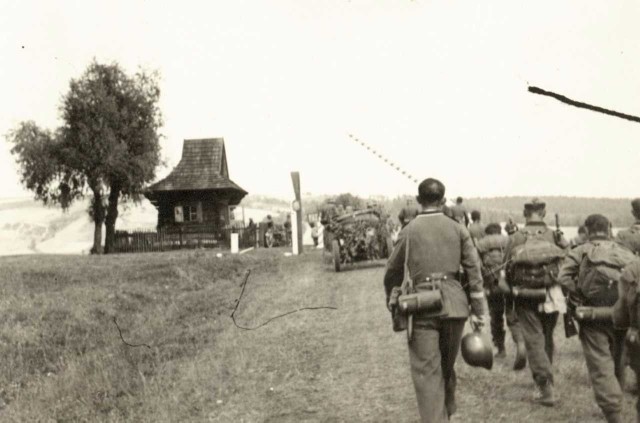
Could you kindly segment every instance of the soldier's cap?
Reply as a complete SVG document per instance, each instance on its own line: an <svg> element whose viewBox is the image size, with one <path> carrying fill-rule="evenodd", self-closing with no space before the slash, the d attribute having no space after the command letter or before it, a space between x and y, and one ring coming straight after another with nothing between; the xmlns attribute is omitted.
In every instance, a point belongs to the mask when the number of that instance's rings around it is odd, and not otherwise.
<svg viewBox="0 0 640 423"><path fill-rule="evenodd" d="M636 214L640 214L640 198L635 198L631 203L632 209Z"/></svg>
<svg viewBox="0 0 640 423"><path fill-rule="evenodd" d="M537 212L545 210L546 206L545 202L541 201L537 198L535 198L530 201L532 202L525 203L524 208L526 211Z"/></svg>

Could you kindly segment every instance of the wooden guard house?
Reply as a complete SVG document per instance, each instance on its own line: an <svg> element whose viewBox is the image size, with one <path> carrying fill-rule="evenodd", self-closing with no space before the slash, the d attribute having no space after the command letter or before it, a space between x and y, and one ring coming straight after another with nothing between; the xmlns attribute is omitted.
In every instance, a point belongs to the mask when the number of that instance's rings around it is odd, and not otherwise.
<svg viewBox="0 0 640 423"><path fill-rule="evenodd" d="M205 139L192 139L184 140L181 161L166 178L148 187L144 194L158 210L158 218L157 227L159 231L187 233L201 233L224 234L230 221L230 206L238 205L247 192L228 178L229 174L224 142L223 138L209 138Z"/></svg>

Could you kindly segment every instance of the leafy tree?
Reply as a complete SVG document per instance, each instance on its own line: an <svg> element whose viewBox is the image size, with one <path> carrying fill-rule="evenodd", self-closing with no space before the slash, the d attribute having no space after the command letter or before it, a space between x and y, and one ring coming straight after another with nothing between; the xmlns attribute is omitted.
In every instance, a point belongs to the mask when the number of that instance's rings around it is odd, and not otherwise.
<svg viewBox="0 0 640 423"><path fill-rule="evenodd" d="M35 193L36 200L59 205L65 210L76 199L91 195L89 214L94 224L94 240L92 253L102 253L102 227L106 222L106 251L111 250L120 200L139 200L143 186L155 178L155 170L160 162L159 129L163 122L158 105L160 92L157 73L149 74L141 71L130 77L116 64L100 64L93 61L79 79L72 80L67 94L63 97L60 108L63 125L53 132L39 128L32 122L21 122L6 138L15 145L11 152L16 156L21 172L21 180L26 187Z"/></svg>
<svg viewBox="0 0 640 423"><path fill-rule="evenodd" d="M336 204L342 204L345 208L351 206L355 210L361 209L364 207L364 203L363 199L357 196L350 193L343 193L339 195L335 198Z"/></svg>

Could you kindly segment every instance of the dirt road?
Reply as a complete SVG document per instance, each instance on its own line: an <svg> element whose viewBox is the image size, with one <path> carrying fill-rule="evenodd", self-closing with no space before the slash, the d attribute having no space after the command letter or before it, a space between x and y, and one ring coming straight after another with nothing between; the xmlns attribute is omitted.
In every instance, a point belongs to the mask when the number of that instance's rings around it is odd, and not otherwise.
<svg viewBox="0 0 640 423"><path fill-rule="evenodd" d="M231 331L240 350L246 350L254 357L248 360L248 371L234 375L241 386L253 386L255 395L240 408L240 402L225 405L229 414L220 414L218 422L232 416L240 421L295 422L302 421L341 422L345 421L388 422L409 422L417 420L417 411L409 371L405 335L392 332L382 290L383 264L362 265L334 274L330 265L322 264L319 254L315 252L300 260L305 265L289 267L286 263L287 270L295 269L297 273L281 292L278 287L257 283L253 298L264 297L266 291L281 296L275 309L244 311L244 319L255 317L257 322L288 307L281 300L296 298L297 303L288 306L332 305L338 307L338 311L306 311L280 320L257 331L249 332ZM561 403L554 410L535 406L530 402L534 389L528 368L518 373L511 370L514 351L509 343L507 359L495 363L492 372L467 366L460 357L457 364L459 412L454 421L463 422L537 421L552 422L595 422L603 420L594 402L577 338L567 341L557 327L556 384ZM629 395L626 406L627 415L631 419L633 406ZM241 394L236 401L248 398Z"/></svg>
<svg viewBox="0 0 640 423"><path fill-rule="evenodd" d="M336 274L332 265L323 263L320 251L310 251L299 257L285 257L283 249L260 250L239 256L216 257L216 251L188 251L91 257L55 256L6 257L0 260L0 382L0 421L14 422L31 421L187 422L417 422L417 409L409 371L405 334L393 333L382 290L383 263L358 265ZM496 362L492 371L468 367L460 357L457 364L459 410L455 422L603 422L594 401L578 339L565 340L560 325L556 333L555 377L560 404L552 409L534 406L530 401L534 390L529 370L512 372L513 347L507 344L508 359ZM332 306L338 309L303 311L275 320L260 329L248 331L235 327L229 317L241 290L242 276L247 268L253 270L236 315L240 325L255 326L274 316L304 307ZM633 397L625 395L625 421L633 421ZM151 348L134 348L122 342L147 343ZM115 316L124 331L120 335L113 324Z"/></svg>

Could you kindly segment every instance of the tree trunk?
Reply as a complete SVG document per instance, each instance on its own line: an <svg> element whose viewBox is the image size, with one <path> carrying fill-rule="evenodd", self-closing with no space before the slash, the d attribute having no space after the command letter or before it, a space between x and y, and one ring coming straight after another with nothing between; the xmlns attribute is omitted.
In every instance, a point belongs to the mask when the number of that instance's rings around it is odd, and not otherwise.
<svg viewBox="0 0 640 423"><path fill-rule="evenodd" d="M91 254L103 254L102 241L102 228L104 223L105 217L105 212L104 207L102 203L102 194L99 190L94 190L94 196L92 200L91 210L91 214L94 222L94 237L93 246L91 250Z"/></svg>
<svg viewBox="0 0 640 423"><path fill-rule="evenodd" d="M107 211L105 223L106 227L105 240L105 254L113 253L113 247L115 239L115 226L118 215L118 205L120 190L118 187L112 186L111 189L108 200Z"/></svg>

